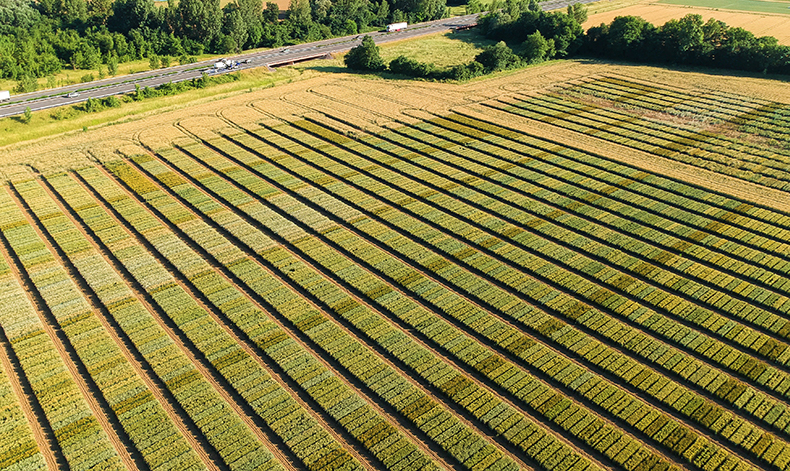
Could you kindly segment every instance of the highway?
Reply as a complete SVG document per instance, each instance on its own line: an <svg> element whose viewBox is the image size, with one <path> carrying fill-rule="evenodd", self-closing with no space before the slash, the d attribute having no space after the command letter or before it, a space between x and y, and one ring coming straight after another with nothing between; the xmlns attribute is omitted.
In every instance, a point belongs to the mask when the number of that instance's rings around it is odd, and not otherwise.
<svg viewBox="0 0 790 471"><path fill-rule="evenodd" d="M12 96L10 101L0 105L0 118L23 114L27 107L35 111L83 102L90 98L102 98L114 95L127 94L135 91L135 86L152 88L165 83L182 81L200 77L204 71L211 74L224 73L258 67L275 67L318 58L335 53L344 52L358 45L364 36L371 36L377 44L408 39L444 31L471 24L476 22L479 14L474 14L409 25L406 29L391 33L374 32L331 39L227 57L232 60L240 62L239 66L229 70L214 71L214 60L182 65L121 76L91 82L72 85ZM541 3L542 8L547 11L564 8L570 3L590 3L598 0L552 0ZM78 92L79 96L71 98L66 96L73 92Z"/></svg>

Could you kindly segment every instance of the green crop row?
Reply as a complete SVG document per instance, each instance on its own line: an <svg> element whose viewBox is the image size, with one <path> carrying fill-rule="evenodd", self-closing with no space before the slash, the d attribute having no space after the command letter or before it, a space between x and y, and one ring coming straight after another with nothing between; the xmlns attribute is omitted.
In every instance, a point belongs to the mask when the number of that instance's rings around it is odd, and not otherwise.
<svg viewBox="0 0 790 471"><path fill-rule="evenodd" d="M790 266L780 259L785 247L772 241L787 240L790 235L790 217L753 206L676 182L570 149L566 149L462 115L449 115L442 119L434 119L432 123L445 129L482 130L479 140L498 145L492 148L487 144L472 142L474 148L489 152L529 170L533 169L541 175L552 175L568 185L571 191L581 188L601 193L628 206L614 204L624 214L636 218L646 225L651 225L657 213L642 210L653 210L671 221L657 226L684 241L677 245L678 250L694 252L699 245L709 248L715 253L726 253L728 257L764 267L767 274L757 276L758 280L788 293L790 288L784 274L790 272ZM750 269L736 267L737 273L749 276ZM593 204L599 200L588 197ZM780 273L778 277L769 272Z"/></svg>
<svg viewBox="0 0 790 471"><path fill-rule="evenodd" d="M22 287L11 275L6 274L2 293L6 296L4 309L0 310L3 327L35 395L47 419L64 458L72 469L124 469L122 464L107 436L81 394L51 338L46 333L43 325ZM29 265L51 262L52 256L39 240L4 187L0 193L0 224L3 234L14 252Z"/></svg>
<svg viewBox="0 0 790 471"><path fill-rule="evenodd" d="M708 169L768 187L782 189L788 186L787 182L790 178L783 170L767 167L761 164L744 162L745 153L734 151L726 156L722 154L710 143L701 144L702 154L697 155L695 151L699 143L679 140L675 141L664 134L665 139L658 137L645 137L662 133L656 130L627 130L611 124L606 126L601 121L578 116L570 112L559 113L548 110L539 103L532 101L511 101L503 99L499 104L489 105L496 109L544 122L620 144L692 165ZM744 169L728 166L728 158L737 160ZM629 123L629 129L636 127L634 123Z"/></svg>
<svg viewBox="0 0 790 471"><path fill-rule="evenodd" d="M776 123L782 123L786 126L788 121L786 113L779 114L787 108L779 103L759 100L742 95L732 95L720 92L709 92L693 95L677 90L670 90L609 77L604 77L599 80L591 81L579 86L583 88L609 94L615 101L619 101L619 97L633 94L635 90L639 90L639 105L643 105L642 100L651 103L671 103L674 114L688 113L697 116L701 115L728 123L741 124L745 121L763 126L770 126Z"/></svg>
<svg viewBox="0 0 790 471"><path fill-rule="evenodd" d="M606 287L601 286L582 277L585 267L595 262L586 257L516 227L507 225L495 217L427 187L415 180L424 172L393 161L389 156L379 157L378 153L366 149L363 155L378 162L393 162L393 166L366 167L366 161L344 153L333 152L332 156L358 168L364 167L377 178L375 192L423 219L465 240L473 241L486 252L497 253L515 266L536 274L540 278L579 295L593 304L601 304L611 312L626 317L638 310L644 319L661 320L661 332L667 337L686 345L697 339L705 339L705 334L692 330L669 318L674 315L684 320L695 319L701 327L715 333L728 323L727 319L709 312L697 319L694 315L701 310L677 297L671 298L668 293L655 290L645 293L647 301L661 311L670 313L668 317L628 299ZM747 374L758 367L758 375L766 374L772 377L783 373L746 354L728 346L721 348L732 358L720 364L737 373ZM760 334L749 329L745 337L732 337L749 348ZM604 270L599 275L602 283L611 283L612 273ZM416 199L409 200L403 205L404 192ZM434 173L423 177L430 183L430 178L439 179ZM486 235L485 230L499 234L501 238ZM446 214L462 214L464 218L447 217ZM384 181L394 183L396 187L385 187ZM431 205L420 202L427 195ZM439 213L433 206L438 206L446 213ZM313 132L323 132L314 125ZM411 177L406 177L394 170L399 170ZM514 244L502 243L508 238ZM465 219L474 222L466 224Z"/></svg>
<svg viewBox="0 0 790 471"><path fill-rule="evenodd" d="M394 224L395 224L401 227L407 227L414 224L413 222L398 222L397 219L393 219L393 215L389 214L387 216L388 220L392 220ZM293 171L295 174L302 175L308 175L315 170L307 168L294 168ZM332 169L334 172L334 169L329 161L317 161L315 165L319 168L328 169ZM381 238L390 241L394 240L394 237L390 235L387 235ZM295 138L298 135L292 130L288 131L288 135ZM307 157L310 155L303 151L302 151L298 153L302 156ZM353 201L356 197L347 197L348 201ZM353 244L349 244L348 246L354 246L358 245L358 241ZM356 196L357 201L362 199L360 196ZM267 151L266 155L270 155L271 151ZM281 163L285 162L285 160L277 160ZM362 223L358 223L357 226L362 227ZM338 153L334 151L333 155L337 155ZM408 251L404 251L400 253L408 253ZM378 190L376 194L381 194ZM365 252L369 250L364 250L360 252ZM687 413L691 414L692 410ZM371 210L375 212L375 208ZM395 249L399 250L396 246Z"/></svg>
<svg viewBox="0 0 790 471"><path fill-rule="evenodd" d="M47 267L46 283L58 286L58 293L65 297L60 305L51 308L53 314L69 337L99 389L133 443L151 469L170 468L174 462L184 469L198 469L202 468L196 456L142 380L127 362L116 343L103 328L99 320L90 314L91 307L79 292L76 285L68 282L69 275L61 269L57 271L57 280L51 267ZM103 270L107 274L108 270L99 256L95 254L91 246L43 190L35 180L13 185L29 206L44 228L75 265L83 278L90 277ZM46 287L39 290L46 301L49 297ZM36 275L28 268L31 278Z"/></svg>
<svg viewBox="0 0 790 471"><path fill-rule="evenodd" d="M302 348L234 287L216 273L188 247L172 237L176 237L128 197L121 197L117 186L97 172L83 174L95 189L100 190L120 213L133 226L146 227L143 235L189 279L218 309L241 329L326 411L384 463L396 469L409 465L432 466L430 460L401 433L394 428L345 383ZM193 216L187 218L179 207L172 204L166 208L169 215L198 240L227 264L230 270L242 279L257 281L258 293L271 304L293 318L307 314L288 301L292 293L285 288L277 285L270 276L258 272L253 264L238 258L238 250L227 244L208 243L217 235ZM331 465L339 468L361 466L349 456L337 456L340 452L323 433L317 433L309 439L286 428L287 422L277 422L278 416L266 416L272 412L262 407L259 412L266 418L273 421L274 430L283 436L296 455L317 469ZM112 168L118 178L157 205L173 203L151 185L146 186L134 182L145 178L125 164L119 163ZM215 337L221 335L218 331L207 336L205 320L200 331L205 341L209 341L217 347Z"/></svg>
<svg viewBox="0 0 790 471"><path fill-rule="evenodd" d="M771 409L775 412L768 417L772 420L778 418L785 410L785 406L780 402L767 400L759 407ZM474 155L474 161L463 161L464 168L475 169L475 161L478 162L485 161L485 155ZM432 156L441 160L443 152L432 148L429 151ZM377 138L373 137L367 137L364 142L369 142L373 145L381 146L378 143ZM471 289L467 288L466 291L472 293ZM415 158L411 158L410 161L415 162ZM744 384L740 389L747 388ZM737 397L733 397L731 400L737 399ZM733 381L728 380L728 384ZM764 417L758 417L758 419L762 419ZM430 265L425 265L429 268L430 268ZM741 382L735 381L736 384ZM390 240L390 237L385 238ZM772 426L772 423L767 424ZM729 395L728 398L733 396Z"/></svg>
<svg viewBox="0 0 790 471"><path fill-rule="evenodd" d="M418 388L408 382L395 370L388 366L337 326L290 291L286 291L293 299L270 303L277 308L283 303L294 305L294 312L300 312L299 317L295 318L293 313L284 313L294 325L316 341L318 345L339 362L353 375L362 380L367 370L381 370L381 378L370 386L373 391L400 412L417 401L427 401L425 409L418 415L407 417L459 461L470 467L488 466L507 467L511 464L501 453L434 401L430 399ZM297 240L304 238L295 226L255 203L246 201L249 197L220 182L216 177L204 178L195 166L173 151L165 157L171 164L197 178L206 187L223 195L225 201L244 202L241 206L271 230L285 238ZM299 268L300 263L281 249L273 249L260 254L284 275L315 288L316 281L312 279ZM435 430L422 423L419 418L425 419L426 416L437 415L435 425L442 424L458 432L446 436L435 434ZM251 288L255 286L256 279L265 276L262 267L253 272L255 265L251 260L249 266L254 267L244 274ZM261 192L271 194L266 184L257 182ZM322 295L331 298L332 294L325 285ZM232 174L232 170L225 168L222 173ZM248 181L247 185L255 187L256 182ZM398 392L395 397L386 391ZM148 201L154 204L154 200L148 196Z"/></svg>
<svg viewBox="0 0 790 471"><path fill-rule="evenodd" d="M3 419L0 429L0 469L15 471L29 470L35 471L47 469L44 459L33 436L31 428L35 424L29 424L21 408L20 401L30 401L29 398L16 396L12 387L9 376L15 374L0 367L0 415ZM20 292L7 263L0 256L0 311L12 316L19 310L24 300L19 297ZM2 316L0 322L5 326L5 320ZM6 327L2 328L4 337Z"/></svg>
<svg viewBox="0 0 790 471"><path fill-rule="evenodd" d="M614 231L533 200L527 200L519 195L486 182L468 185L504 199L522 208L526 214L500 211L495 212L522 227L530 227L537 233L562 245L578 248L596 259L581 269L596 278L614 280L611 284L617 291L627 293L638 298L656 285L662 286L664 290L660 291L662 300L675 299L676 311L687 307L688 301L679 300L675 293L679 293L693 299L699 304L707 304L710 310L694 313L695 323L720 324L715 313L721 311L766 330L775 331L790 323L777 315L764 311L768 306L759 307L760 301L784 304L789 298L779 295L770 296L745 281L735 280L730 276L680 257L676 258L628 236L619 231ZM775 360L787 349L787 345L744 326L739 325L726 333L727 338L746 337L741 343L770 360ZM446 155L429 146L422 146L421 151L430 153L431 159L408 158L411 163L421 163L437 172L446 170L435 164L433 158L456 164L456 155ZM657 259L661 265L673 264L674 273L666 271L648 261L641 261L633 256L613 256L610 245L614 245L623 252L649 259ZM461 150L470 159L457 163L465 168L473 168L486 155L472 154L466 147ZM525 189L525 193L547 193L523 182L509 183L512 177L500 177L508 182L507 186ZM721 286L722 291L706 287L685 277L685 273L692 275L700 274L697 279ZM757 298L756 306L730 296L728 291ZM611 212L598 211L587 216L597 219L615 220ZM617 267L627 273L613 275L609 269L602 268L601 260L606 261L610 267ZM458 172L454 179L466 181L472 177L465 172ZM396 138L408 145L406 134L410 137L417 132L409 132ZM638 231L630 221L624 220L619 225ZM654 242L668 243L660 235L649 238ZM655 285L651 286L633 277L644 277ZM581 233L592 237L596 242L580 237ZM475 173L491 173L489 169L484 168ZM572 208L575 212L581 205L575 203ZM449 132L436 132L444 137ZM552 190L555 185L546 185ZM542 199L551 199L550 194Z"/></svg>
<svg viewBox="0 0 790 471"><path fill-rule="evenodd" d="M388 334L392 329L326 279L319 282L309 277L300 277L296 269L292 277L310 291L372 339L381 343L383 337L387 340L385 347L421 375L445 392L444 382L449 377L462 377L447 367L434 366L440 364L431 353L417 346L402 334ZM302 252L306 258L314 260L363 293L379 293L374 302L430 337L437 333L435 325L428 329L428 323L438 322L435 316L360 269L325 245L310 237L302 237L293 242L293 248ZM333 241L348 247L361 256L382 260L388 257L357 239L343 241L345 231L299 204L292 199L289 206L282 207L283 211L301 218L318 232L322 232ZM455 335L446 336L435 341L449 353L477 370L483 361L480 356L492 359L492 353L484 348L472 346L474 342L469 337L459 342L457 331ZM474 415L478 417L489 409L480 410L482 404L499 409L509 416L519 416L507 406L500 407L500 402L472 383L468 383L462 396L450 395ZM507 376L513 380L508 389L522 401L525 394L518 394L525 383L541 384L539 380L532 378L510 363L506 362L513 371L519 371L518 378L513 378L513 372ZM250 182L251 173L237 170L233 172L222 172L239 183ZM290 187L307 188L298 180L279 178L279 182ZM212 168L218 172L225 167L220 159L200 155L206 163L220 160ZM517 340L509 339L519 344L516 348L526 350L531 342L522 337ZM487 426L499 431L495 424L498 416L482 419ZM543 383L540 396L556 394ZM338 204L322 199L330 209L338 209ZM409 344L393 350L388 344ZM267 175L273 174L276 169L260 169ZM539 405L525 403L540 413ZM469 397L475 397L473 402L464 402ZM388 260L388 264L397 264L397 260ZM628 460L629 455L622 458L621 464ZM571 408L575 411L580 409L574 404ZM218 146L223 146L223 142L214 142ZM455 331L443 322L445 328ZM525 446L522 440L517 446ZM580 413L589 414L582 408ZM258 178L260 186L264 180ZM602 427L608 430L611 426Z"/></svg>
<svg viewBox="0 0 790 471"><path fill-rule="evenodd" d="M156 319L129 290L106 263L96 263L89 267L97 271L86 275L96 288L97 294L108 301L108 310L145 358L191 420L230 469L251 470L281 469L280 465L257 439L208 381L201 374L184 351L178 347ZM95 200L67 175L58 175L47 179L55 190L126 269L139 280L143 279L149 286L148 291L166 314L170 315L177 326L191 325L187 316L197 314L194 303L179 295L171 278L142 247L134 245L128 234L96 204ZM193 457L186 456L182 466L199 465ZM110 283L103 287L100 278ZM173 298L167 299L171 293Z"/></svg>

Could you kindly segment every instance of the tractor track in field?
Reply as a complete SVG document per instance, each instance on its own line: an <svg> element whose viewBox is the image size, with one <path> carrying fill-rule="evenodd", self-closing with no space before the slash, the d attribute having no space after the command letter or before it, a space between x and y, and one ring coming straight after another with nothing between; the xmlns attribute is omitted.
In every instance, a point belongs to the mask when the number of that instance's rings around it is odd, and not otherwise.
<svg viewBox="0 0 790 471"><path fill-rule="evenodd" d="M204 354L157 304L125 267L119 272L140 299L145 300L144 306L151 312L156 313L153 317L159 326L168 336L225 403L230 407L249 430L254 438L284 466L293 470L298 469L289 451L285 452L273 444L269 433L265 432L268 428L241 396L215 368ZM121 223L122 218L107 201L77 173L73 173L74 179L120 227L124 227L131 240L143 248L148 255L161 264L161 260L154 254L158 254L149 242L128 225ZM174 276L174 282L187 292L191 294L180 279ZM125 266L113 255L114 266L120 267ZM106 246L108 255L113 252ZM275 443L280 440L275 438Z"/></svg>
<svg viewBox="0 0 790 471"><path fill-rule="evenodd" d="M437 460L449 469L455 468L455 459L431 440L424 432L417 428L384 400L378 398L374 392L366 392L369 388L356 378L352 379L341 375L337 375L344 381L361 394L368 398L368 402L374 401L381 416L388 417L391 422L399 425L401 432L408 436L416 443L421 443L423 452ZM295 293L302 297L327 318L332 319L333 315L328 313L326 309L319 308L311 301L312 295L299 285L295 286L296 282L275 273L261 257L256 254L252 256L251 252L246 251L260 267L278 279ZM408 375L402 375L412 384L437 403L454 412L455 416L473 430L477 430L479 435L488 436L486 432L464 421L463 417L459 417L459 406L454 403L448 406L443 399L435 394L425 390L420 386ZM208 196L216 201L216 198L212 197L213 192L200 183L194 180L190 175L186 175L181 169L177 169L171 164L157 157L158 161L173 171ZM303 341L314 342L308 338L301 332L292 331L284 325L291 322L287 320L280 324L282 328L288 329L292 336L304 337ZM257 220L252 220L252 223L247 222L257 229L262 231L265 235L273 234ZM385 364L396 371L401 370L391 360L383 357L377 353L376 354ZM283 246L286 251L307 266L312 266L300 256ZM259 297L250 291L248 295L255 300ZM239 215L235 208L229 212ZM348 333L348 329L341 325L341 329ZM245 214L241 218L246 220L250 217ZM212 223L215 229L221 229L216 224ZM227 204L220 202L218 203L227 208ZM273 239L277 240L280 236L274 235ZM353 338L359 340L356 336L349 334ZM336 360L329 360L332 365ZM236 236L230 235L234 240ZM339 368L346 369L340 365ZM182 200L176 196L177 200ZM222 268L214 267L221 270ZM181 203L187 205L189 203Z"/></svg>
<svg viewBox="0 0 790 471"><path fill-rule="evenodd" d="M210 308L204 303L209 302L201 292L200 295L204 307L211 317L255 362L275 380L280 387L286 391L290 391L290 396L340 444L347 446L346 450L368 469L380 469L375 457L357 443L355 439L347 433L339 433L327 422L333 419L317 405L307 404L314 401L307 393L302 390L294 380L287 376L283 369L271 360L264 359L268 356L239 328L222 313L216 311L215 307ZM147 209L149 213L175 234L184 233L181 229L173 230L174 225L151 211L147 203L140 200L138 195L130 190L124 183L119 181L102 168L102 172L108 177L116 181L126 192L128 197ZM219 276L232 285L237 286L226 274L224 270L220 270L213 264L208 262ZM242 295L254 306L261 311L269 314L269 320L273 316L242 290ZM178 238L195 251L194 242L186 236ZM145 172L141 171L152 184L162 189L158 181L148 176ZM197 220L204 220L200 217L195 215ZM191 208L187 210L194 213ZM197 299L196 294L192 295Z"/></svg>
<svg viewBox="0 0 790 471"><path fill-rule="evenodd" d="M11 262L9 265L24 287L29 299L35 307L36 312L45 332L49 336L66 368L99 425L104 432L122 464L129 470L149 468L136 449L90 374L78 353L56 319L16 253L12 248L4 233L0 238L0 243ZM26 222L46 244L46 240L25 210L15 190L6 186L3 191L7 192L25 218ZM52 264L58 264L54 253Z"/></svg>
<svg viewBox="0 0 790 471"><path fill-rule="evenodd" d="M668 407L660 402L658 403L651 397L645 393L630 385L619 385L621 387L665 413L673 417L680 422L685 424L696 431L700 434L706 436L716 442L722 449L729 450L732 454L731 446L728 444L722 444L721 441L714 437L713 436L710 431L703 429L697 424L691 421L686 417ZM605 372L600 375L611 380L615 383L622 383L623 380L607 372ZM549 384L552 384L556 388L563 390L563 385L558 385L549 377L544 374L532 372L534 373L531 373L544 378L548 378ZM373 217L367 211L361 210L366 217ZM557 350L551 346L544 344L547 348L553 351L557 352ZM576 356L574 355L568 356L563 354L563 357L570 359ZM486 340L482 342L490 347L491 345L489 341ZM362 237L371 242L371 241L368 235ZM606 341L604 344L608 346L610 342ZM237 165L242 165L242 164L234 160ZM581 399L585 403L589 403L585 399ZM403 257L399 257L400 260L405 261ZM523 366L523 362L516 361ZM247 169L249 172L254 173L254 171ZM732 455L739 456L738 452ZM588 411L591 407L587 405ZM359 264L361 262L357 261L355 262ZM530 371L533 368L528 367ZM512 356L506 355L507 358ZM599 369L596 365L594 368ZM509 322L504 322L510 325ZM417 269L415 265L413 268Z"/></svg>
<svg viewBox="0 0 790 471"><path fill-rule="evenodd" d="M181 434L186 440L208 470L223 470L228 469L217 453L202 434L197 426L141 353L134 343L123 330L113 316L99 299L97 295L71 261L69 270L74 272L72 279L77 280L83 293L87 293L95 312L103 313L99 317L106 331L112 335L127 361L131 365ZM40 178L41 186L65 217L71 221L75 228L92 247L95 255L99 256L122 279L121 271L114 265L112 255L97 242L95 237L84 224L82 220L65 202L45 178ZM145 300L130 289L130 293L139 304L146 308ZM66 254L59 254L62 259ZM152 316L153 312L147 309Z"/></svg>

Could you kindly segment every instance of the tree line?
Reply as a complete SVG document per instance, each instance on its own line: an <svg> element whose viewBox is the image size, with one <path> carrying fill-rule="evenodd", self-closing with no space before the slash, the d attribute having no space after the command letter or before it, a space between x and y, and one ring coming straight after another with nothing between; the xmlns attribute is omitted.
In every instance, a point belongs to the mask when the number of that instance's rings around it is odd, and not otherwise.
<svg viewBox="0 0 790 471"><path fill-rule="evenodd" d="M478 19L478 30L484 37L500 41L482 51L472 62L449 68L439 68L401 56L385 65L378 56L378 51L372 41L346 57L346 63L349 68L360 70L388 70L393 73L432 80L464 80L496 71L517 68L555 58L582 56L650 63L658 63L706 66L767 73L790 74L790 47L781 45L775 37L758 37L742 28L728 26L719 20L711 19L705 23L700 15L690 14L678 20L670 20L659 28L636 16L617 17L611 23L589 28L586 34L581 26L587 19L587 8L581 4L570 5L565 12L543 12L535 0L495 0L490 7L490 11Z"/></svg>
<svg viewBox="0 0 790 471"><path fill-rule="evenodd" d="M19 80L19 91L32 91L37 85L36 78L52 76L67 68L89 70L104 68L113 75L121 63L149 58L151 64L169 64L172 57L183 64L206 52L222 54L260 47L278 47L288 43L306 42L356 33L400 21L418 22L438 19L446 15L446 0L292 0L289 9L281 14L278 4L261 0L233 0L221 9L219 0L168 0L155 5L154 0L0 0L0 78Z"/></svg>

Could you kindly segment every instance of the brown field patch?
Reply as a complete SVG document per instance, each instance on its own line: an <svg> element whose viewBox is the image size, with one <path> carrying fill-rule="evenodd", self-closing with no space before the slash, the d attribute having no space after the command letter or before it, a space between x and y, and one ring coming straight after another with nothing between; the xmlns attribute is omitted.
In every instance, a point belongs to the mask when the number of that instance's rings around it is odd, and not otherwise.
<svg viewBox="0 0 790 471"><path fill-rule="evenodd" d="M614 9L605 8L609 2L599 2L601 6L591 6L589 18L583 25L585 29L604 23L610 23L615 17L632 15L641 17L657 26L662 25L669 20L681 18L689 14L700 14L705 21L712 18L722 21L732 27L741 27L751 32L757 36L772 36L777 38L780 44L790 45L790 15L782 15L766 13L714 9L697 7L662 4L649 2L631 3L625 2L613 4Z"/></svg>

